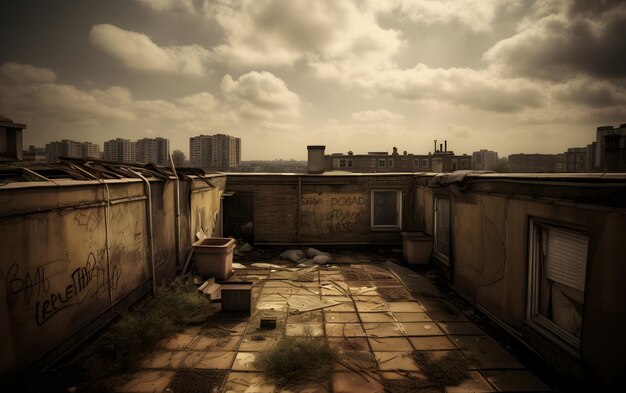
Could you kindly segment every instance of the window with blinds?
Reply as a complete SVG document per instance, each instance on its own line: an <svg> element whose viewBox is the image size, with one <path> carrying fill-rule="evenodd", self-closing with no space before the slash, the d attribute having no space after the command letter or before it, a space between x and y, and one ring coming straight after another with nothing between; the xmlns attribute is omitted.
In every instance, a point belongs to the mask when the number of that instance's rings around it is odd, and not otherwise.
<svg viewBox="0 0 626 393"><path fill-rule="evenodd" d="M541 327L547 329L574 347L579 348L582 328L585 284L587 264L588 244L588 237L585 233L550 223L534 220L531 223L531 233L529 281L529 317Z"/></svg>
<svg viewBox="0 0 626 393"><path fill-rule="evenodd" d="M559 229L542 227L542 253L545 265L547 279L580 291L584 291L586 270L587 250L587 237L572 231L566 231Z"/></svg>

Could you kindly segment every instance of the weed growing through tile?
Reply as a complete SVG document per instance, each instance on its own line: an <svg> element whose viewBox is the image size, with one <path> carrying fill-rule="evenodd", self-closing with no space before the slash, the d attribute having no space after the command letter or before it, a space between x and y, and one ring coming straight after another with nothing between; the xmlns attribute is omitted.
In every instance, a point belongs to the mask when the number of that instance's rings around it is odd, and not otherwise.
<svg viewBox="0 0 626 393"><path fill-rule="evenodd" d="M309 335L302 338L284 337L269 351L260 353L256 358L255 363L256 367L266 370L269 377L276 386L282 388L311 383L324 383L330 379L333 367L332 363L333 353L324 340L314 338Z"/></svg>
<svg viewBox="0 0 626 393"><path fill-rule="evenodd" d="M453 351L449 352L442 358L437 360L433 360L428 352L419 351L415 350L413 354L414 359L428 380L426 383L441 387L450 386L456 386L463 382L468 377L467 370L469 363L468 359L458 351Z"/></svg>
<svg viewBox="0 0 626 393"><path fill-rule="evenodd" d="M117 382L120 374L133 371L143 356L153 349L156 343L180 329L188 318L204 313L209 313L210 300L200 294L193 285L179 284L157 288L157 298L150 298L121 315L112 325L91 344L81 351L73 360L40 376L34 385L48 385L46 391L54 391L56 386L50 386L46 381L55 380L54 384L60 384L64 391L69 386L76 386L85 391L110 391ZM64 375L60 382L56 375ZM36 390L26 387L25 391Z"/></svg>

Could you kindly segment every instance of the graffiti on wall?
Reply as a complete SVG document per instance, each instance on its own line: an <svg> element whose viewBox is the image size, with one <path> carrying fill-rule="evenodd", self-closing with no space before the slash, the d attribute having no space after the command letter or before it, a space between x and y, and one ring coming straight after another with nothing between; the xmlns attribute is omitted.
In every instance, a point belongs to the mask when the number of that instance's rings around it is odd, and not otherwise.
<svg viewBox="0 0 626 393"><path fill-rule="evenodd" d="M10 310L13 315L21 314L24 309L32 310L31 317L26 316L27 320L34 319L37 326L41 326L58 313L70 307L77 306L88 300L95 299L108 294L109 288L116 289L122 275L122 268L114 264L109 272L107 268L105 250L101 249L93 252L89 252L83 264L65 274L54 273L54 265L61 263L68 265L69 261L58 260L44 263L31 270L23 271L18 263L11 264L7 271L0 271L0 278L4 281L5 295ZM51 285L51 279L55 285Z"/></svg>
<svg viewBox="0 0 626 393"><path fill-rule="evenodd" d="M303 194L300 201L300 206L302 217L302 231L304 235L323 236L323 235L341 233L353 233L358 231L358 226L361 221L361 217L365 209L367 209L367 199L365 195L348 193L344 194L336 193L314 193L310 194Z"/></svg>
<svg viewBox="0 0 626 393"><path fill-rule="evenodd" d="M57 315L67 312L74 307L87 304L93 300L98 299L109 301L109 291L115 291L122 276L122 269L118 261L108 261L105 243L104 216L102 209L80 209L67 218L62 214L56 217L49 216L46 226L40 228L45 233L72 234L70 238L63 238L60 243L62 248L47 250L44 255L57 254L48 260L38 260L38 246L34 244L26 249L8 249L7 262L0 265L0 296L4 301L10 315L13 328L28 324L40 327L44 325ZM9 230L19 237L22 231L20 226L9 228L5 226L3 230L5 237L12 236L5 231ZM35 242L41 241L34 235ZM68 254L68 249L75 250Z"/></svg>

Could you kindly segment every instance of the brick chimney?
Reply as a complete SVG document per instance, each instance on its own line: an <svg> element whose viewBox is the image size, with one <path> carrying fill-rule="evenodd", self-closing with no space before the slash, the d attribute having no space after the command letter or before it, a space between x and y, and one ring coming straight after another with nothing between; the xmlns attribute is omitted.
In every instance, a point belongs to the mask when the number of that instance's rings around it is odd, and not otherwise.
<svg viewBox="0 0 626 393"><path fill-rule="evenodd" d="M324 172L324 161L325 145L307 145L308 154L308 158L307 173L312 174L320 174Z"/></svg>

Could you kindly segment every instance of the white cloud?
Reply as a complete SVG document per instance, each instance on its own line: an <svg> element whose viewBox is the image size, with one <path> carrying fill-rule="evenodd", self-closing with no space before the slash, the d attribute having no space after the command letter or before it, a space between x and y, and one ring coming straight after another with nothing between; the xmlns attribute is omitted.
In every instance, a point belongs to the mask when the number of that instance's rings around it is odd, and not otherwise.
<svg viewBox="0 0 626 393"><path fill-rule="evenodd" d="M249 142L257 145L266 141L268 134L281 135L300 130L300 124L288 122L299 115L301 104L299 97L288 89L284 81L268 72L251 72L234 79L228 75L223 78L220 92L225 98L219 98L207 91L200 92L169 100L159 99L139 100L133 97L129 89L117 86L101 89L87 89L59 82L50 82L50 78L23 78L22 75L50 75L51 70L25 65L15 66L9 63L0 66L0 106L4 114L28 125L27 139L37 143L63 138L81 140L89 140L99 144L106 139L117 137L136 139L149 135L160 136L172 139L172 147L186 150L189 137L205 133L224 132L239 136L241 130L245 130Z"/></svg>
<svg viewBox="0 0 626 393"><path fill-rule="evenodd" d="M156 44L145 34L124 30L109 24L101 24L92 26L89 36L92 43L104 52L120 61L128 68L144 71L151 71L184 74L198 76L204 75L207 71L205 65L210 56L209 51L198 45L172 46L161 47Z"/></svg>
<svg viewBox="0 0 626 393"><path fill-rule="evenodd" d="M253 71L241 76L238 80L235 80L229 75L224 76L221 84L221 88L226 100L234 106L239 108L240 112L249 117L254 117L270 119L277 115L298 116L300 112L300 100L298 95L289 90L284 81L269 72L259 72Z"/></svg>
<svg viewBox="0 0 626 393"><path fill-rule="evenodd" d="M209 10L213 18L223 28L225 35L224 43L214 48L215 59L236 67L255 66L290 66L299 61L323 62L327 59L351 61L353 65L375 62L385 61L398 50L402 43L398 31L381 28L376 21L376 15L371 9L352 2L293 0L242 0L234 2L223 2L215 5Z"/></svg>
<svg viewBox="0 0 626 393"><path fill-rule="evenodd" d="M56 79L56 74L51 70L47 68L43 68L33 67L32 65L15 63L13 62L9 62L0 66L0 81L6 84L20 84L43 83L53 83Z"/></svg>
<svg viewBox="0 0 626 393"><path fill-rule="evenodd" d="M508 5L513 2L505 2L501 0L483 0L479 1L471 0L396 0L395 4L400 14L415 22L428 25L432 24L456 22L460 23L475 31L487 31L491 29L496 12L498 7Z"/></svg>
<svg viewBox="0 0 626 393"><path fill-rule="evenodd" d="M368 123L391 122L395 122L404 119L402 115L397 114L385 109L381 109L377 110L369 110L357 112L351 114L351 119L356 122L361 123Z"/></svg>

